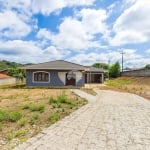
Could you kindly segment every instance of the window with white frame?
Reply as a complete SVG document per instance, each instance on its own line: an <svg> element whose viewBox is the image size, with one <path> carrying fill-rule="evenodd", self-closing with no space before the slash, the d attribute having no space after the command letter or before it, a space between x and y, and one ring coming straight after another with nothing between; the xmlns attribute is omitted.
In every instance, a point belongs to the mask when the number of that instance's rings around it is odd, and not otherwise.
<svg viewBox="0 0 150 150"><path fill-rule="evenodd" d="M33 82L49 82L50 80L50 76L49 72L39 71L37 72L33 72Z"/></svg>

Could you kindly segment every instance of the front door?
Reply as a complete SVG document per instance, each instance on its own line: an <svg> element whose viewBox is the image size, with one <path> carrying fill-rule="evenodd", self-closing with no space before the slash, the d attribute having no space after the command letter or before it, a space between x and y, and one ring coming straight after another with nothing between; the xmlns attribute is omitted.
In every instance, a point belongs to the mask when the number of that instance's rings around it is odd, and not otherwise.
<svg viewBox="0 0 150 150"><path fill-rule="evenodd" d="M76 75L71 71L67 73L66 74L66 83L67 87L68 85L75 86L76 84Z"/></svg>

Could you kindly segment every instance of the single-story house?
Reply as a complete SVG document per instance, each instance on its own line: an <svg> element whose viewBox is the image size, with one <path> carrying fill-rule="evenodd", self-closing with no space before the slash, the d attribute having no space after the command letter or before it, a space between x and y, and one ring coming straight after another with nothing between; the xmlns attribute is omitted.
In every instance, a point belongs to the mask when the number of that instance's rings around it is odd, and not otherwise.
<svg viewBox="0 0 150 150"><path fill-rule="evenodd" d="M87 83L103 83L104 79L104 70L101 68L89 67L81 65L66 61L62 60L55 60L57 61L52 61L44 63L35 64L33 65L28 65L20 68L27 70L26 71L26 86L32 87L37 86L46 86L50 87L61 86L84 86L86 82Z"/></svg>

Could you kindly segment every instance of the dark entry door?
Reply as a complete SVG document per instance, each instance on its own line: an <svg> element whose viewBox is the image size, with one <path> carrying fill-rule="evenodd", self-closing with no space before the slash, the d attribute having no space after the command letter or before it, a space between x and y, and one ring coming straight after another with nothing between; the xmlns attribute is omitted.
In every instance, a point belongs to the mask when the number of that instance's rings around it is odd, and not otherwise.
<svg viewBox="0 0 150 150"><path fill-rule="evenodd" d="M75 86L76 84L76 78L75 74L71 73L73 74L69 73L66 73L66 85L70 85Z"/></svg>

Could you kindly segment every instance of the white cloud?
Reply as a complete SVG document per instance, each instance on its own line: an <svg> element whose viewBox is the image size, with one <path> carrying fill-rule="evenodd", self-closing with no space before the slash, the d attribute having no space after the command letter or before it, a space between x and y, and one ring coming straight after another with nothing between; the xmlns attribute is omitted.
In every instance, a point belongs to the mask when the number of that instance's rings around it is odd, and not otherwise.
<svg viewBox="0 0 150 150"><path fill-rule="evenodd" d="M114 50L101 52L101 53L96 52L86 53L78 54L68 59L68 60L73 62L77 62L81 64L87 65L91 65L97 62L103 62L108 64L108 62L109 60L111 65L112 64L118 61L121 64L122 57L120 53L123 50L125 52L124 57L124 68L128 67L131 68L135 68L144 67L145 65L150 63L150 57L146 58L139 54L138 54L136 50L132 49L123 49L119 50L119 49L115 51Z"/></svg>
<svg viewBox="0 0 150 150"><path fill-rule="evenodd" d="M80 17L81 17L83 26L87 32L91 34L102 33L102 34L106 32L107 32L107 26L105 22L107 18L107 15L106 10L101 9L95 10L97 9L82 9L78 14L77 12L77 16Z"/></svg>
<svg viewBox="0 0 150 150"><path fill-rule="evenodd" d="M11 11L7 10L3 12L0 12L0 33L1 31L0 36L2 37L17 38L22 37L28 35L31 31L32 27L26 23L20 18L19 17L16 12Z"/></svg>
<svg viewBox="0 0 150 150"><path fill-rule="evenodd" d="M52 33L46 29L45 28L41 28L38 32L36 36L37 38L41 39L45 39L50 40L51 38L52 35L53 37L53 33Z"/></svg>
<svg viewBox="0 0 150 150"><path fill-rule="evenodd" d="M55 48L57 47L51 46L48 47L44 49L40 48L37 41L37 43L32 41L27 41L17 40L13 40L15 41L0 42L0 58L3 58L5 60L14 61L22 63L36 63L48 61L58 59L65 57L63 56L68 54L67 50L66 52L58 49Z"/></svg>
<svg viewBox="0 0 150 150"><path fill-rule="evenodd" d="M110 43L113 45L118 45L130 43L137 43L148 42L150 39L150 16L147 14L150 14L150 1L146 0L137 0L134 4L123 12L116 21L113 27L113 32L114 30L115 35L111 40L110 38Z"/></svg>
<svg viewBox="0 0 150 150"><path fill-rule="evenodd" d="M49 15L50 13L59 11L64 8L67 7L85 6L88 6L93 4L95 0L72 0L74 1L66 0L57 1L53 0L33 0L32 3L32 9L34 13L42 13L44 15Z"/></svg>
<svg viewBox="0 0 150 150"><path fill-rule="evenodd" d="M107 17L106 11L104 10L98 9L100 10L92 9L83 9L80 11L75 13L77 14L73 17L68 17L64 18L63 22L59 25L58 30L59 32L54 34L46 29L42 29L37 33L37 37L43 39L49 40L53 43L52 44L59 48L63 49L78 50L88 49L92 47L102 47L100 43L100 38L99 40L95 39L95 37L98 33L100 37L101 36L107 32L107 26L105 23L105 21Z"/></svg>

